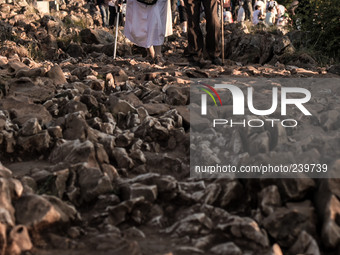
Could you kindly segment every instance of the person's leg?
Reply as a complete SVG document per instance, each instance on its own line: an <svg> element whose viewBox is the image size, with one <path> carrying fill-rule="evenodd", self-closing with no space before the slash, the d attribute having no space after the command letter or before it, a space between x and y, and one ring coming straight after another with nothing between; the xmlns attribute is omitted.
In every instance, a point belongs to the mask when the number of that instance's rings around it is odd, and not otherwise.
<svg viewBox="0 0 340 255"><path fill-rule="evenodd" d="M100 13L101 13L103 26L106 26L107 24L107 13L106 9L104 5L99 5Z"/></svg>
<svg viewBox="0 0 340 255"><path fill-rule="evenodd" d="M104 15L105 17L104 6L103 5L99 5L99 9L101 14L102 20L103 25L102 23L103 27L104 25Z"/></svg>
<svg viewBox="0 0 340 255"><path fill-rule="evenodd" d="M109 26L113 26L115 25L116 13L116 8L113 6L109 6L109 14L110 12L109 21Z"/></svg>
<svg viewBox="0 0 340 255"><path fill-rule="evenodd" d="M252 1L251 0L247 0L245 4L249 7L247 7L249 14L249 20L251 21L253 16L253 12Z"/></svg>
<svg viewBox="0 0 340 255"><path fill-rule="evenodd" d="M161 48L162 50L162 46L160 45L158 46L154 45L153 48L154 46L155 54L155 64L160 65L164 65L165 63L165 61L162 55Z"/></svg>
<svg viewBox="0 0 340 255"><path fill-rule="evenodd" d="M203 56L203 37L202 32L200 28L200 11L201 1L199 0L185 0L185 6L187 11L188 23L188 42L189 46L188 47L189 53L191 56L191 58L196 58L195 61L199 60L204 57ZM190 59L193 60L195 59Z"/></svg>
<svg viewBox="0 0 340 255"><path fill-rule="evenodd" d="M147 49L148 53L148 56L152 59L156 58L155 57L155 50L153 46L151 46L151 47Z"/></svg>
<svg viewBox="0 0 340 255"><path fill-rule="evenodd" d="M175 20L176 15L174 14L176 14L177 0L171 0L171 8L172 18L173 20L172 20L174 24L174 18Z"/></svg>
<svg viewBox="0 0 340 255"><path fill-rule="evenodd" d="M205 8L206 22L206 28L207 32L206 37L206 49L211 59L218 58L221 52L220 45L221 28L220 24L221 22L218 17L217 12L217 7L218 3L217 0L203 0L204 10Z"/></svg>
<svg viewBox="0 0 340 255"><path fill-rule="evenodd" d="M162 46L160 45L158 46L154 46L155 55L156 59L158 57L162 57L162 51L161 53Z"/></svg>
<svg viewBox="0 0 340 255"><path fill-rule="evenodd" d="M110 16L109 7L107 6L105 6L106 18L105 22L105 26L109 26L109 20Z"/></svg>
<svg viewBox="0 0 340 255"><path fill-rule="evenodd" d="M182 32L186 33L187 31L187 15L185 7L180 5L179 7L178 5L178 9L180 20L180 21L182 28Z"/></svg>

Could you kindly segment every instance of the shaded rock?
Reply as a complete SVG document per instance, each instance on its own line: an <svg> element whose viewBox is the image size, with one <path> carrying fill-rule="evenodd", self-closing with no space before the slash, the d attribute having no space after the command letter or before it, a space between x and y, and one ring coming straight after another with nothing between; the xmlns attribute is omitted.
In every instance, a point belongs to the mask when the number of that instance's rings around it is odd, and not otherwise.
<svg viewBox="0 0 340 255"><path fill-rule="evenodd" d="M215 227L219 230L223 231L225 237L229 240L233 240L234 243L240 247L246 247L250 249L259 250L269 247L269 241L265 230L259 228L259 227L255 221L249 218L243 218L236 216L229 216L227 222L223 222L222 218L220 223Z"/></svg>
<svg viewBox="0 0 340 255"><path fill-rule="evenodd" d="M325 112L321 113L319 117L320 121L320 123L322 123L323 128L325 131L332 130L336 130L340 128L340 115L339 110L332 110Z"/></svg>
<svg viewBox="0 0 340 255"><path fill-rule="evenodd" d="M49 79L43 78L36 79L34 82L30 78L26 77L23 77L18 79L13 81L13 82L9 88L8 95L12 95L16 97L20 96L29 98L34 102L39 102L44 101L50 99L54 96L55 88L53 84Z"/></svg>
<svg viewBox="0 0 340 255"><path fill-rule="evenodd" d="M333 192L337 194L337 179L330 179L328 180L323 180L320 184L317 195L315 201L316 205L319 215L323 221L322 228L321 236L323 243L326 247L335 248L340 242L340 227L338 221L338 216L336 216L340 214L340 202L337 196L331 193Z"/></svg>
<svg viewBox="0 0 340 255"><path fill-rule="evenodd" d="M96 155L94 145L90 141L80 142L79 140L69 141L61 140L51 153L49 157L50 162L52 163L67 162L71 164L79 163L84 162L89 166L97 167Z"/></svg>
<svg viewBox="0 0 340 255"><path fill-rule="evenodd" d="M91 89L98 91L104 91L105 87L105 81L100 79L95 78L97 77L91 77L93 76L89 77L89 75L85 81L84 79L84 83L88 85Z"/></svg>
<svg viewBox="0 0 340 255"><path fill-rule="evenodd" d="M38 152L42 152L42 153L46 152L50 145L50 137L47 130L44 130L39 133L29 136L20 136L17 141L17 145L21 147L24 151L29 152L34 152L32 151Z"/></svg>
<svg viewBox="0 0 340 255"><path fill-rule="evenodd" d="M211 248L210 250L213 254L220 255L241 255L243 254L240 248L233 243L231 242L227 242L229 243L225 243L217 245Z"/></svg>
<svg viewBox="0 0 340 255"><path fill-rule="evenodd" d="M90 67L86 66L79 66L81 67L77 67L71 71L71 74L76 76L81 80L85 79L87 76L92 74L95 75L95 73L93 73L93 71Z"/></svg>
<svg viewBox="0 0 340 255"><path fill-rule="evenodd" d="M43 68L36 68L34 69L28 69L18 70L15 75L16 78L24 77L28 77L30 78L39 76L43 76L45 73L45 69Z"/></svg>
<svg viewBox="0 0 340 255"><path fill-rule="evenodd" d="M61 113L65 114L78 112L80 111L85 113L86 114L88 112L87 107L86 105L81 102L80 102L73 100L71 101L70 101L61 109Z"/></svg>
<svg viewBox="0 0 340 255"><path fill-rule="evenodd" d="M89 128L86 122L84 112L78 111L79 112L75 112L68 115L66 115L65 124L65 128L63 131L63 136L65 139L72 140L79 139L84 140L89 134Z"/></svg>
<svg viewBox="0 0 340 255"><path fill-rule="evenodd" d="M103 30L97 29L83 29L80 33L80 34L82 41L83 42L89 44L102 44L111 43L115 40L114 39L113 35Z"/></svg>
<svg viewBox="0 0 340 255"><path fill-rule="evenodd" d="M23 126L19 131L21 135L26 136L36 135L37 133L41 131L41 127L38 122L37 118L33 118L26 121Z"/></svg>
<svg viewBox="0 0 340 255"><path fill-rule="evenodd" d="M85 53L81 46L77 44L72 43L67 47L66 51L71 57L80 58L78 57L82 57L86 54Z"/></svg>
<svg viewBox="0 0 340 255"><path fill-rule="evenodd" d="M60 66L56 65L55 65L47 72L47 76L52 79L55 85L62 85L66 83L67 83L67 81L63 72Z"/></svg>
<svg viewBox="0 0 340 255"><path fill-rule="evenodd" d="M168 111L171 108L168 105L164 104L153 104L149 103L151 104L144 104L143 106L147 111L149 115L159 115L164 113Z"/></svg>
<svg viewBox="0 0 340 255"><path fill-rule="evenodd" d="M0 222L0 253L1 255L5 255L7 242L6 229L6 225Z"/></svg>
<svg viewBox="0 0 340 255"><path fill-rule="evenodd" d="M82 166L77 169L78 181L80 189L80 203L84 202L88 202L94 199L99 195L105 193L107 193L113 190L112 186L111 181L108 176L103 174L100 169L96 168L91 168L84 166Z"/></svg>
<svg viewBox="0 0 340 255"><path fill-rule="evenodd" d="M113 115L115 115L119 113L123 113L126 114L129 112L136 112L136 110L131 104L124 100L122 100L113 95L109 97L108 104L108 108Z"/></svg>
<svg viewBox="0 0 340 255"><path fill-rule="evenodd" d="M328 72L335 74L340 75L340 65L335 65L331 66L328 70Z"/></svg>
<svg viewBox="0 0 340 255"><path fill-rule="evenodd" d="M277 187L278 186L272 185L262 189L259 195L260 207L262 211L265 215L269 215L274 212L277 207L281 206L281 199L279 191Z"/></svg>
<svg viewBox="0 0 340 255"><path fill-rule="evenodd" d="M263 220L263 225L270 235L277 240L278 244L283 247L289 247L293 245L298 237L301 231L304 230L311 234L316 234L315 223L316 219L315 216L314 209L308 201L305 203L294 203L288 204L289 208L280 208L276 209L273 213Z"/></svg>
<svg viewBox="0 0 340 255"><path fill-rule="evenodd" d="M15 219L14 215L15 211L12 205L11 193L10 189L10 185L8 180L3 178L0 178L0 192L1 190L0 203L1 207L0 210L0 214L1 222L9 226L14 226L15 220Z"/></svg>
<svg viewBox="0 0 340 255"><path fill-rule="evenodd" d="M206 230L208 230L212 229L213 225L213 224L210 218L203 213L197 213L188 216L183 219L182 219L171 226L169 228L165 229L165 233L171 233L176 236L195 235L197 234L206 232Z"/></svg>
<svg viewBox="0 0 340 255"><path fill-rule="evenodd" d="M50 114L46 109L44 106L27 102L25 102L16 98L7 98L0 101L0 109L10 111L13 115L12 122L20 124L18 125L23 125L26 121L32 118L37 118L41 124L46 124L52 120L52 116Z"/></svg>
<svg viewBox="0 0 340 255"><path fill-rule="evenodd" d="M235 210L243 206L239 204L240 199L245 199L245 194L242 185L237 181L233 181L226 184L221 184L222 190L220 194L219 202L221 208L228 208L228 211Z"/></svg>
<svg viewBox="0 0 340 255"><path fill-rule="evenodd" d="M122 83L127 81L128 80L128 76L124 70L120 68L119 70L118 68L118 71L113 72L113 75L115 83L116 84Z"/></svg>
<svg viewBox="0 0 340 255"><path fill-rule="evenodd" d="M129 238L144 238L146 237L144 233L139 229L135 227L132 227L124 231L124 235Z"/></svg>
<svg viewBox="0 0 340 255"><path fill-rule="evenodd" d="M7 249L9 254L17 255L22 254L22 252L28 251L32 249L33 247L27 228L23 225L16 225L11 231L9 235L10 246Z"/></svg>
<svg viewBox="0 0 340 255"><path fill-rule="evenodd" d="M288 253L292 255L298 254L302 254L319 255L321 254L319 250L318 244L317 244L316 240L305 231L303 231L299 234L298 238L293 246L289 249Z"/></svg>
<svg viewBox="0 0 340 255"><path fill-rule="evenodd" d="M61 222L65 223L75 218L76 210L55 197L50 199L54 202L48 200L49 197L44 197L36 195L25 195L16 201L15 206L15 215L18 223L26 226L30 229L40 230L48 228L52 225Z"/></svg>
<svg viewBox="0 0 340 255"><path fill-rule="evenodd" d="M129 169L133 168L134 164L133 160L131 159L124 148L115 147L112 151L109 152L110 159L111 158L115 161L119 168L122 168Z"/></svg>
<svg viewBox="0 0 340 255"><path fill-rule="evenodd" d="M125 201L117 205L113 206L108 206L106 209L109 215L109 222L114 225L117 225L125 221L126 221L133 211L134 208L138 205L145 202L143 197L139 197L134 199Z"/></svg>
<svg viewBox="0 0 340 255"><path fill-rule="evenodd" d="M166 90L166 94L167 96L165 100L167 104L172 105L186 105L188 100L188 95L184 93L184 90L185 89L172 86Z"/></svg>
<svg viewBox="0 0 340 255"><path fill-rule="evenodd" d="M142 196L144 197L146 201L154 202L157 198L158 193L157 190L157 186L155 185L145 185L137 183L135 183L133 184L122 188L123 192L127 193L122 196L126 196L127 199L133 199Z"/></svg>

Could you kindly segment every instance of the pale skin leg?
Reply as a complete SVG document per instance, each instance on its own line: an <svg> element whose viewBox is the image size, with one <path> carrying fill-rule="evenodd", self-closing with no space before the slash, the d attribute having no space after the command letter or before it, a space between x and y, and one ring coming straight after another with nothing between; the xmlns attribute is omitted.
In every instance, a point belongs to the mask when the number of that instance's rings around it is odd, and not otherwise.
<svg viewBox="0 0 340 255"><path fill-rule="evenodd" d="M181 24L182 26L182 30L185 34L187 31L187 21L185 21Z"/></svg>
<svg viewBox="0 0 340 255"><path fill-rule="evenodd" d="M155 50L154 46L150 46L152 47L148 48L148 52L149 56L153 59L155 58Z"/></svg>

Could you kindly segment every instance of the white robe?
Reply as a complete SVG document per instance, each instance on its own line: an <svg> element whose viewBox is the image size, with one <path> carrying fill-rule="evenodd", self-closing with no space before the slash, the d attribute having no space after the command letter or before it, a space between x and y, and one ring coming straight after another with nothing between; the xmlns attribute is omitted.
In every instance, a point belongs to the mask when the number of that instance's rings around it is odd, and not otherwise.
<svg viewBox="0 0 340 255"><path fill-rule="evenodd" d="M172 22L170 0L159 0L153 5L148 5L141 3L136 0L127 0L126 7L126 15L124 33L127 38L132 42L137 45L141 47L148 48L152 46L161 46L164 42L164 38L172 34Z"/></svg>

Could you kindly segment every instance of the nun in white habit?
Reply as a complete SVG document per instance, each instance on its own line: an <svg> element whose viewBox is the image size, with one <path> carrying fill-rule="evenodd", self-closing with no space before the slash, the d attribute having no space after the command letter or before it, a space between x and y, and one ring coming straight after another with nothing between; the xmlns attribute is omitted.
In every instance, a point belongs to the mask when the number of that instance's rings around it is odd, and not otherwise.
<svg viewBox="0 0 340 255"><path fill-rule="evenodd" d="M164 42L164 38L172 34L172 22L170 0L158 0L154 5L147 5L136 0L127 0L126 7L126 15L124 33L129 40L138 46L143 47L148 49L149 56L157 63L161 63L164 62L161 51L161 47Z"/></svg>

